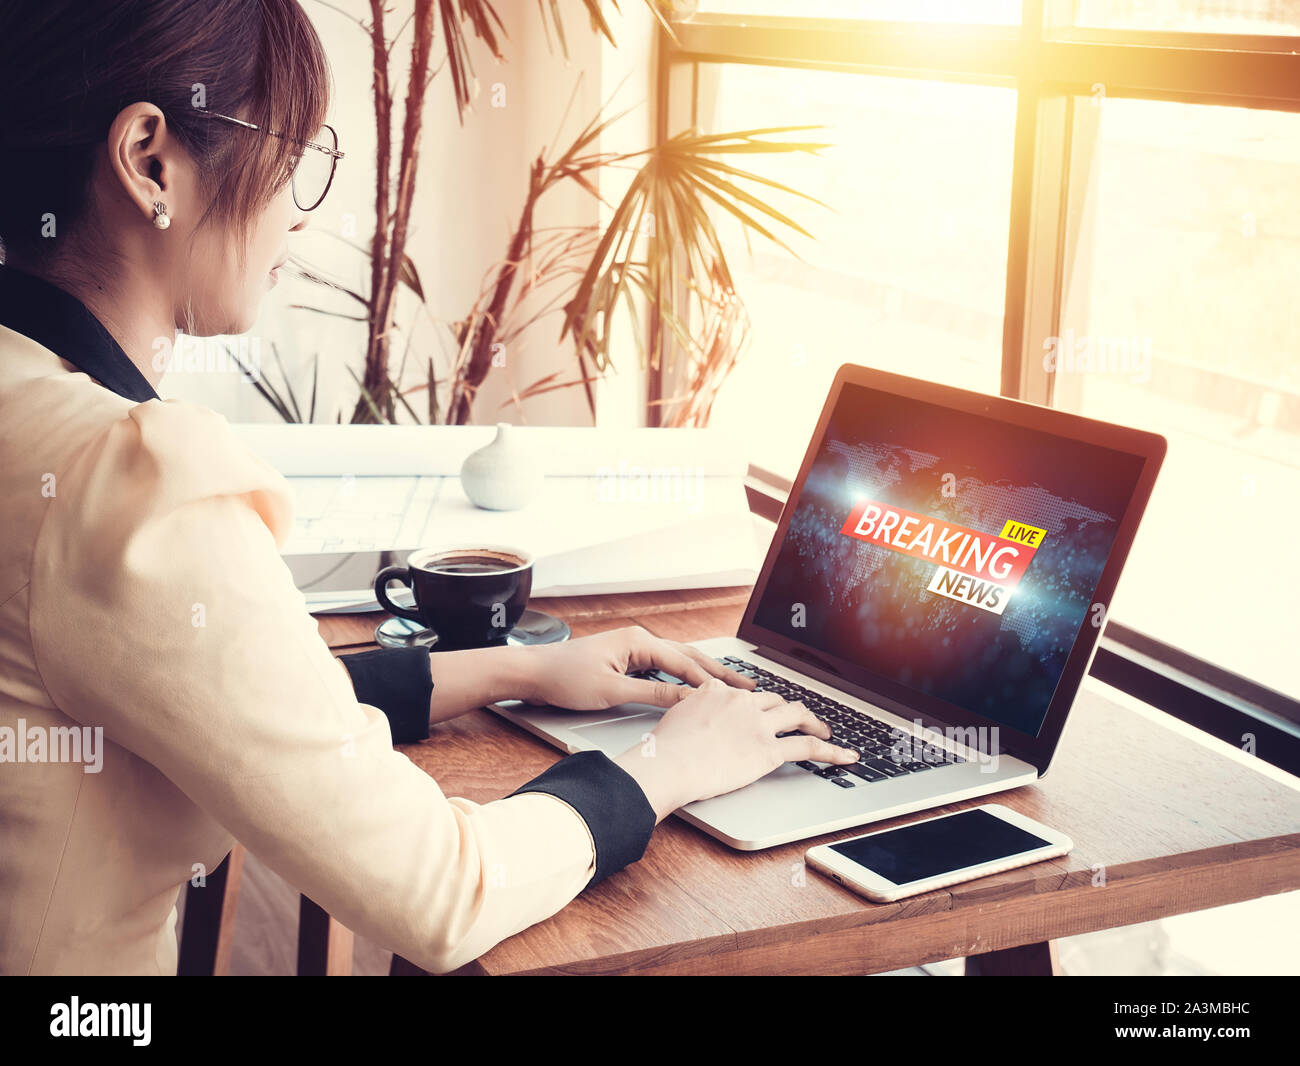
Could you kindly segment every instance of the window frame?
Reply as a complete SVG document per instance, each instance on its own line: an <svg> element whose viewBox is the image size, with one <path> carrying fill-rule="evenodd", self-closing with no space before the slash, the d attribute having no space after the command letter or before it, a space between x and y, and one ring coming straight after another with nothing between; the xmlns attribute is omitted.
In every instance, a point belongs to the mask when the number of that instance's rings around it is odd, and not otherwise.
<svg viewBox="0 0 1300 1066"><path fill-rule="evenodd" d="M1071 0L1023 0L1020 26L698 14L672 23L676 41L660 27L657 38L655 135L660 144L675 130L697 123L700 66L733 63L1006 86L1017 89L1000 390L1003 395L1050 406L1054 377L1027 353L1041 350L1041 338L1057 335L1084 196L1070 194L1085 177L1100 123L1095 95L1300 112L1300 37L1100 29L1070 25ZM1123 625L1108 621L1091 669L1092 675L1238 747L1253 736L1257 757L1300 775L1300 702ZM770 518L780 514L790 487L788 480L751 465L747 488L753 510ZM677 358L649 367L646 425L658 425L656 400L673 393L669 377ZM653 308L648 325L653 334L660 327Z"/></svg>

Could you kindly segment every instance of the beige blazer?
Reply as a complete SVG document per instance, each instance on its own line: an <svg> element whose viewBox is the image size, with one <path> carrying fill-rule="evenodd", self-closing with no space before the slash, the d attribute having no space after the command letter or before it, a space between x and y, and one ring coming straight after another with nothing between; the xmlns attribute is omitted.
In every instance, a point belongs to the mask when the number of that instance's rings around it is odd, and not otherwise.
<svg viewBox="0 0 1300 1066"><path fill-rule="evenodd" d="M573 805L538 791L484 804L444 796L435 781L395 750L382 712L357 701L347 673L326 647L277 551L290 529L291 501L284 478L240 444L221 415L187 402L124 399L22 333L0 325L0 756L0 974L175 974L178 890L218 865L237 840L351 929L435 972L457 968L508 936L556 912L591 880L596 860L592 833Z"/></svg>

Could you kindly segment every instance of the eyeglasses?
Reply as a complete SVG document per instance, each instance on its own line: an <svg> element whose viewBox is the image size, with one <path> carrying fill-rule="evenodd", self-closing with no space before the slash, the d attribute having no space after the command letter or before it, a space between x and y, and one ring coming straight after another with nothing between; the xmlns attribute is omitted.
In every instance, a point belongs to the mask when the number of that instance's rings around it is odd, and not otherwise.
<svg viewBox="0 0 1300 1066"><path fill-rule="evenodd" d="M302 148L312 150L302 152L292 158L292 182L294 199L299 209L306 212L314 210L323 201L331 186L338 160L345 156L337 150L337 135L332 126L325 124L317 136L325 143L294 140ZM282 133L263 129L258 125L230 116L196 108L201 113L247 129L282 138Z"/></svg>

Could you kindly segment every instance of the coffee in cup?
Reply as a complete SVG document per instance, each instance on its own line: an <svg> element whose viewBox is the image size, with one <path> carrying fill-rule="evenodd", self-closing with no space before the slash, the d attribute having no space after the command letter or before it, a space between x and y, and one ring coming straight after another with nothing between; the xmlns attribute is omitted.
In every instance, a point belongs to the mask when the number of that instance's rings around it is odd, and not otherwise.
<svg viewBox="0 0 1300 1066"><path fill-rule="evenodd" d="M432 650L449 650L503 645L510 630L519 622L531 594L533 559L531 553L504 546L465 545L415 550L409 555L405 566L387 566L376 575L374 589L380 605L390 613L427 626L438 638ZM415 599L414 608L396 604L388 597L387 586L394 579L410 587Z"/></svg>

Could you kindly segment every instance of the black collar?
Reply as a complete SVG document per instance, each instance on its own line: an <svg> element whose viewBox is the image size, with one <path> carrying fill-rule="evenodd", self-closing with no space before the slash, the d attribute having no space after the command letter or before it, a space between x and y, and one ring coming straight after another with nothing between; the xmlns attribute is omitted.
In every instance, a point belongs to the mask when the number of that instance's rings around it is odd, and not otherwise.
<svg viewBox="0 0 1300 1066"><path fill-rule="evenodd" d="M160 398L153 387L108 331L81 301L53 283L9 266L0 265L0 324L21 333L75 366L118 395L139 402Z"/></svg>

